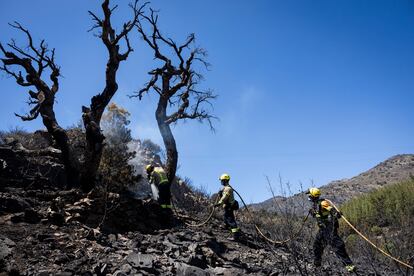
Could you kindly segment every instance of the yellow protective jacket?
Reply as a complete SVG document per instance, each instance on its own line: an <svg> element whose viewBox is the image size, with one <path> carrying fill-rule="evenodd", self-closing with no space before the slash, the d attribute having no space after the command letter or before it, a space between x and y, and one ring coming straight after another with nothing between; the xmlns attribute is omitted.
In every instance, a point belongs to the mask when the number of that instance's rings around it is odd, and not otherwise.
<svg viewBox="0 0 414 276"><path fill-rule="evenodd" d="M325 228L327 227L331 227L338 228L339 224L338 223L338 219L341 216L331 204L327 200L323 199L318 199L313 205L313 211L314 209L313 215L316 219L319 227Z"/></svg>
<svg viewBox="0 0 414 276"><path fill-rule="evenodd" d="M150 176L150 184L155 184L157 187L161 185L166 184L168 183L168 179L166 174L163 168L161 167L155 167L153 171Z"/></svg>
<svg viewBox="0 0 414 276"><path fill-rule="evenodd" d="M229 186L224 186L224 187L221 191L221 197L218 203L223 205L223 207L230 206L234 203L234 194L233 189Z"/></svg>

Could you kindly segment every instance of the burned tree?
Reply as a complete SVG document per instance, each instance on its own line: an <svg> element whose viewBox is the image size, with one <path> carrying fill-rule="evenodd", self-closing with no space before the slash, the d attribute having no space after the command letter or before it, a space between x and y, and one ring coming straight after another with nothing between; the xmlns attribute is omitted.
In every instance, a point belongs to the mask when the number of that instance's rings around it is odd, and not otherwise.
<svg viewBox="0 0 414 276"><path fill-rule="evenodd" d="M157 25L158 17L157 13L152 9L150 16L142 15L136 25L139 33L143 39L153 51L155 58L161 65L147 73L152 76L151 80L140 90L136 92L132 97L137 97L140 99L151 90L155 91L159 96L158 104L155 114L158 125L167 152L166 171L170 184L174 179L177 167L178 155L176 144L170 125L180 120L193 119L199 120L200 122L207 121L213 130L211 119L215 118L203 107L207 104L211 105L210 101L216 97L211 90L198 90L197 86L203 78L201 74L196 70L197 66L201 66L208 67L209 64L205 61L206 53L202 48L197 47L193 47L195 39L195 34L189 35L185 42L180 45L173 40L162 35ZM144 29L144 25L148 25L151 30L148 34ZM173 109L172 113L168 115L168 109ZM166 54L172 52L171 57ZM187 57L184 52L188 52Z"/></svg>
<svg viewBox="0 0 414 276"><path fill-rule="evenodd" d="M30 32L17 22L8 25L23 32L26 36L28 40L28 47L24 49L18 46L14 40L7 44L11 50L7 51L0 42L0 48L4 56L1 60L3 64L0 69L16 80L17 84L23 87L33 87L35 91L28 89L29 98L28 105L32 107L28 115L22 115L14 114L24 121L30 121L35 119L40 115L47 130L54 139L57 145L62 152L62 160L67 171L68 179L69 183L76 184L79 180L79 167L78 163L73 155L68 137L66 132L58 123L55 116L54 109L55 96L59 89L60 68L55 61L55 49L49 50L47 45L43 39L39 46L35 46ZM48 70L51 84L48 84L44 76ZM17 73L13 69L14 66L24 70L25 78L21 70Z"/></svg>
<svg viewBox="0 0 414 276"><path fill-rule="evenodd" d="M54 112L55 95L59 88L60 67L55 62L55 49L49 50L44 40L36 47L29 31L17 23L11 24L11 26L25 33L28 40L28 48L22 48L17 46L14 40L7 44L10 50L6 50L0 43L0 48L4 56L1 60L3 64L0 69L10 76L16 79L17 84L24 87L34 87L36 91L28 90L30 97L28 104L34 106L26 116L17 115L24 121L33 120L40 114L47 129L54 139L57 145L62 152L62 156L70 183L74 185L80 183L84 191L88 191L93 188L101 157L105 138L101 131L100 123L103 112L118 89L116 76L120 63L126 60L133 50L128 37L129 32L134 28L146 4L138 6L138 0L129 5L134 13L131 20L125 23L119 33L115 32L111 22L111 16L116 7L111 8L108 0L104 0L102 4L103 15L102 19L90 11L94 24L90 30L98 30L97 36L101 39L108 52L108 59L105 72L106 80L103 91L92 97L90 107L82 107L82 116L86 134L86 145L84 163L79 165L78 158L74 156L67 133L57 122ZM46 70L50 71L51 84L49 86L43 76ZM120 46L124 42L126 50L121 53ZM24 74L20 71L13 71L16 67L24 70Z"/></svg>
<svg viewBox="0 0 414 276"><path fill-rule="evenodd" d="M138 1L136 0L134 4L130 4L134 14L133 19L123 24L122 30L117 34L113 28L111 22L111 15L117 6L109 8L109 0L105 0L102 5L104 16L102 19L90 11L88 11L95 23L89 31L99 30L98 36L106 47L108 52L108 57L105 74L106 82L102 92L92 98L91 103L89 107L82 107L82 117L86 132L87 148L85 155L85 164L83 167L84 172L81 180L85 189L90 190L93 186L99 166L104 144L104 136L101 131L100 124L103 113L106 107L118 89L118 85L116 79L118 69L121 62L126 60L133 50L129 40L128 35L138 21L139 16L141 15L146 3L138 8ZM124 40L127 48L125 52L120 52L120 41Z"/></svg>

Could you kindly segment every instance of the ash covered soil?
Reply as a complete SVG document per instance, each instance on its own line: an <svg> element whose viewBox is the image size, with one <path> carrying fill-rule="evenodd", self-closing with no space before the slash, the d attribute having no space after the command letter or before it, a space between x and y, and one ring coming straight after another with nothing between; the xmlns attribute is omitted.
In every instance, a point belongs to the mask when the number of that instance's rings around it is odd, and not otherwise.
<svg viewBox="0 0 414 276"><path fill-rule="evenodd" d="M3 260L0 267L3 272L28 275L214 275L242 275L251 274L258 275L297 274L295 267L287 265L288 253L282 248L272 251L252 235L245 233L242 242L228 241L229 233L216 218L209 224L201 228L190 228L176 218L173 228L163 229L159 223L160 215L157 205L151 199L145 200L108 194L107 214L101 212L104 202L95 194L84 195L75 190L61 192L40 190L24 191L23 189L9 188L7 192L3 191L0 195L2 210L0 221L1 256Z"/></svg>
<svg viewBox="0 0 414 276"><path fill-rule="evenodd" d="M251 223L243 217L244 211L237 212L243 234L240 242L229 241L230 233L222 224L222 210L216 214L209 223L197 228L187 226L185 223L198 223L209 216L209 208L199 208L208 205L208 199L195 196L190 193L180 193L182 202L186 196L193 197L190 201L193 208L176 209L182 215L174 218L171 227L165 228L160 206L150 198L136 198L128 194L110 193L101 188L86 194L77 189L65 190L62 183L63 167L59 162L59 155L53 150L28 150L21 147L0 146L0 155L4 165L0 173L0 275L215 275L346 275L343 267L337 260L324 262L322 269L316 271L312 264L312 245L298 240L283 246L275 247L258 238ZM369 264L359 261L355 261L362 272L357 275L375 275ZM387 275L398 275L384 266L375 268ZM334 254L330 250L326 250L325 256Z"/></svg>
<svg viewBox="0 0 414 276"><path fill-rule="evenodd" d="M1 215L0 220L0 275L163 275L346 275L341 265L325 265L319 272L313 269L311 256L296 255L287 247L273 247L259 239L253 232L244 231L242 240L238 242L227 240L231 233L222 226L221 217L214 217L206 226L195 228L185 225L182 220L176 218L171 228L164 229L160 222L160 210L157 204L150 199L139 199L112 193L107 194L108 200L104 201L105 197L98 193L83 194L76 190L65 191L41 190L26 190L19 188L3 187L0 196ZM358 275L374 275L368 271ZM207 213L198 216L207 217Z"/></svg>

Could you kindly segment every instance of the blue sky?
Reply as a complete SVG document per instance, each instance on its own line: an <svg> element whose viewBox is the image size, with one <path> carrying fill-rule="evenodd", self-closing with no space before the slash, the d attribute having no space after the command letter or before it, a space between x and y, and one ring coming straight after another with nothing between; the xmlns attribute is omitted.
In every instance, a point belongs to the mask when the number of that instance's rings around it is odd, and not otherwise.
<svg viewBox="0 0 414 276"><path fill-rule="evenodd" d="M271 197L264 176L269 175L278 193L278 175L290 182L293 193L298 191L300 181L305 188L310 186L312 180L318 187L332 180L352 177L395 154L413 153L414 138L413 118L414 76L414 1L362 1L358 0L318 1L189 1L158 1L152 1L152 7L160 10L160 27L165 34L181 41L191 32L196 33L196 44L208 50L211 70L204 73L206 79L202 86L212 88L219 95L213 112L221 119L215 124L217 132L212 134L206 125L190 122L176 126L174 130L179 150L179 174L192 178L195 184L203 186L211 193L220 188L217 178L223 171L231 174L233 184L249 202L261 201ZM79 122L81 105L88 105L91 97L103 89L106 54L103 44L88 31L91 24L87 9L100 13L98 1L15 1L0 1L0 41L4 43L14 36L23 44L22 37L6 24L15 20L30 28L35 39L45 38L50 47L56 47L57 61L62 67L61 87L57 96L56 113L61 126L69 126ZM152 54L135 33L132 41L135 50L126 63L121 64L118 81L119 89L114 101L128 109L132 114L131 127L136 138L149 138L161 144L154 116L156 96L151 94L142 101L130 100L127 96L142 86L148 79L146 72L153 67ZM2 74L0 78L0 90L2 97L0 104L0 130L20 125L28 130L43 128L40 120L22 123L12 114L26 112L26 91ZM115 1L119 6L113 21L120 28L121 21L129 16L127 1Z"/></svg>

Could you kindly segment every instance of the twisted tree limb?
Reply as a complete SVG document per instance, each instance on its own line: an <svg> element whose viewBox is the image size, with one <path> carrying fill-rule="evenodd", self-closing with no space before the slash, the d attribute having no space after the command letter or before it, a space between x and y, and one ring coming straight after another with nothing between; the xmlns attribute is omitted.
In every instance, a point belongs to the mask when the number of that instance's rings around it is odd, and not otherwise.
<svg viewBox="0 0 414 276"><path fill-rule="evenodd" d="M94 13L89 11L94 24L89 31L99 30L97 36L101 39L106 48L108 53L108 57L105 74L105 85L102 91L98 94L92 97L91 102L89 107L82 106L82 118L86 130L87 148L85 158L84 172L81 180L83 189L88 191L93 187L101 158L104 145L104 136L101 131L100 124L103 113L106 107L118 89L118 86L116 78L120 63L128 58L129 54L133 51L129 40L128 35L138 21L139 16L143 15L143 10L147 3L138 7L138 0L129 5L133 14L132 19L124 23L120 32L116 33L111 21L112 12L116 9L117 6L111 8L109 4L110 0L105 0L102 4L103 18L101 18ZM121 41L125 41L126 50L121 53L120 46Z"/></svg>
<svg viewBox="0 0 414 276"><path fill-rule="evenodd" d="M175 176L178 160L178 154L175 140L170 125L180 120L193 119L199 120L200 122L207 121L211 129L214 130L212 120L214 117L205 107L206 103L211 106L211 100L217 98L210 89L205 91L196 89L196 87L202 79L202 75L196 71L197 63L207 68L210 65L205 61L206 51L198 47L191 47L195 41L195 34L190 34L184 42L180 45L173 40L162 35L158 27L158 13L150 8L150 15L141 14L138 21L135 24L138 32L142 38L154 52L154 58L160 62L161 66L154 69L148 73L151 77L150 81L141 89L135 92L131 97L137 97L141 100L144 95L152 90L156 92L159 96L158 105L155 113L159 129L162 136L167 153L166 171L169 181L172 182ZM172 50L171 57L163 51L166 48ZM171 114L167 114L168 107L175 109ZM144 25L148 25L151 31L148 32L144 30ZM184 52L189 52L186 56Z"/></svg>
<svg viewBox="0 0 414 276"><path fill-rule="evenodd" d="M147 3L139 6L137 0L129 5L132 11L132 18L123 24L121 30L117 33L111 24L111 16L116 7L110 8L110 0L103 0L102 5L103 17L101 18L92 12L89 12L94 23L90 30L98 31L97 35L106 47L108 53L108 57L105 74L105 86L101 92L92 97L90 105L82 108L82 117L86 133L87 147L85 151L85 162L80 167L78 159L74 157L74 152L71 148L67 133L57 122L54 111L55 95L59 89L60 68L55 62L55 49L49 50L44 39L36 46L30 32L16 21L10 26L24 33L28 42L27 47L19 47L14 40L7 44L8 50L0 43L0 50L3 55L0 71L15 79L19 86L33 88L28 91L29 98L28 103L31 108L26 115L15 115L26 121L31 121L41 116L45 126L56 142L61 151L67 174L71 178L70 183L74 185L80 184L84 191L89 191L94 187L96 176L101 158L105 138L101 131L100 123L104 110L118 89L116 78L118 69L121 62L126 60L133 49L129 40L128 35L138 21L139 16L143 15L143 10ZM47 71L50 79L43 78ZM122 52L121 43L125 48Z"/></svg>
<svg viewBox="0 0 414 276"><path fill-rule="evenodd" d="M13 40L7 44L9 51L0 43L0 49L4 57L1 58L2 64L0 71L5 72L9 76L15 78L17 84L23 87L33 87L34 91L30 89L27 92L29 96L28 104L31 108L28 114L24 115L14 114L24 121L31 121L35 119L40 115L46 128L55 140L58 147L62 152L62 160L65 166L67 172L69 185L77 185L79 181L79 165L70 145L68 136L66 132L58 123L54 112L54 108L55 96L59 89L60 68L55 61L55 49L49 50L47 45L43 39L37 47L28 29L24 28L20 23L15 22L9 26L24 33L27 39L28 43L27 47L21 47ZM43 76L48 70L51 83L49 84Z"/></svg>

